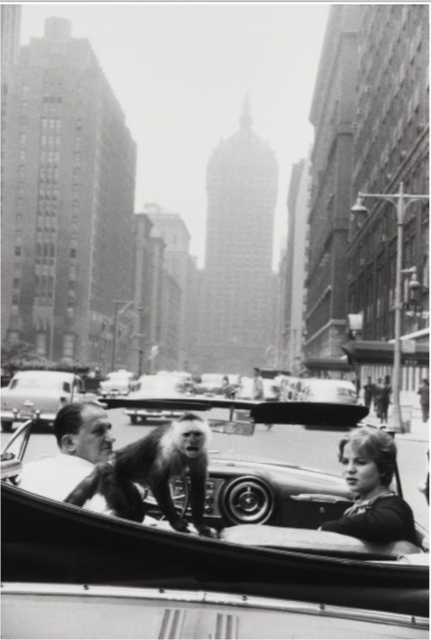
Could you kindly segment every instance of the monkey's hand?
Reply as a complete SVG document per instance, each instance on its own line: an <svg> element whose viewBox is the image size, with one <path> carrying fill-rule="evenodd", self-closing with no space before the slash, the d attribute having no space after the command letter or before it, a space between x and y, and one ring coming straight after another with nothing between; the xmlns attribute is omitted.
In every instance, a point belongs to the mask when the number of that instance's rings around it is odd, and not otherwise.
<svg viewBox="0 0 431 640"><path fill-rule="evenodd" d="M187 521L184 520L179 518L179 519L170 522L171 527L177 531L184 533L191 533Z"/></svg>
<svg viewBox="0 0 431 640"><path fill-rule="evenodd" d="M215 529L208 526L204 524L202 524L197 528L199 535L215 539L219 539L220 536L218 531Z"/></svg>

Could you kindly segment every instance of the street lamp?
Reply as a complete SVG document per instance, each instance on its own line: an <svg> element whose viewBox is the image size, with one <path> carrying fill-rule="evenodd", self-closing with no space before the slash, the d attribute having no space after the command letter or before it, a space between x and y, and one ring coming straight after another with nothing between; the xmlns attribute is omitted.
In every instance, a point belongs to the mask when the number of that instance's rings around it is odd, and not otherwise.
<svg viewBox="0 0 431 640"><path fill-rule="evenodd" d="M390 202L394 205L397 216L397 246L396 269L395 298L394 351L393 376L393 426L395 430L402 431L402 421L400 399L401 365L401 328L402 294L401 290L402 282L402 260L403 238L404 215L407 208L410 204L419 200L429 199L429 195L410 195L404 193L403 182L401 182L399 188L399 192L395 194L376 194L359 192L356 203L351 210L354 215L359 215L364 216L368 215L368 210L363 204L363 199L369 197Z"/></svg>

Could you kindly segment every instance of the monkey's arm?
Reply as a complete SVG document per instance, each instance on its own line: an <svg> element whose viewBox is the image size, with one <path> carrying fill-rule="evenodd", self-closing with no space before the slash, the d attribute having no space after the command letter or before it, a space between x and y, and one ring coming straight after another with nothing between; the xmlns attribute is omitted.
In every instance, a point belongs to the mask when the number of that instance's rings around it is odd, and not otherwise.
<svg viewBox="0 0 431 640"><path fill-rule="evenodd" d="M83 507L86 501L94 497L95 494L98 490L99 485L104 474L103 469L104 465L96 465L95 469L90 474L80 482L64 500L64 502L78 506Z"/></svg>
<svg viewBox="0 0 431 640"><path fill-rule="evenodd" d="M218 538L219 536L218 532L214 529L206 525L203 520L204 516L204 512L206 492L206 469L198 467L190 470L191 489L190 500L192 515L192 521L194 526L200 535L213 538Z"/></svg>
<svg viewBox="0 0 431 640"><path fill-rule="evenodd" d="M149 478L149 486L164 516L166 517L173 529L182 532L189 533L188 522L181 518L174 506L169 487L169 468L157 474L152 473Z"/></svg>

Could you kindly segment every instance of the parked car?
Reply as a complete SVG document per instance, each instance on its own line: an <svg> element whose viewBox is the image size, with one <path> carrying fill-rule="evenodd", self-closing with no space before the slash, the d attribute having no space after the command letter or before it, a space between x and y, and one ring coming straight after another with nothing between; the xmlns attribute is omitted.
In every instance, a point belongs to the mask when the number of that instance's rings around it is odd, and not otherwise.
<svg viewBox="0 0 431 640"><path fill-rule="evenodd" d="M3 431L11 431L14 423L19 423L33 418L38 425L44 424L49 425L53 423L57 411L64 405L72 401L84 398L96 400L98 395L86 392L83 379L74 373L58 371L29 370L17 372L13 377L8 386L2 389L1 396L1 425Z"/></svg>
<svg viewBox="0 0 431 640"><path fill-rule="evenodd" d="M426 542L378 545L315 529L322 520L334 518L351 503L341 478L319 471L277 461L255 462L229 454L237 437L267 437L266 431L256 431L256 424L274 422L294 431L307 423L350 428L366 417L367 407L310 403L256 403L209 399L206 407L190 399L204 415L212 408L251 409L251 421L245 422L208 418L217 438L227 440L228 454L212 457L206 495L206 523L220 529L220 540L176 532L163 527L136 523L50 500L23 490L16 484L26 451L19 439L29 433L30 422L12 437L2 456L2 625L7 637L25 637L36 632L38 637L72 637L136 637L136 628L149 630L148 637L192 637L285 638L287 628L291 637L428 638L429 576ZM188 480L174 476L171 482L176 505L185 518L190 518ZM65 628L59 616L78 604L85 607L85 616L74 616L72 627ZM107 406L129 405L132 401L128 398L107 399ZM148 500L148 509L157 517L157 506ZM143 408L152 401L141 400Z"/></svg>
<svg viewBox="0 0 431 640"><path fill-rule="evenodd" d="M127 395L134 385L136 378L135 374L125 369L119 369L119 370L109 373L106 376L99 384L100 393L104 396Z"/></svg>
<svg viewBox="0 0 431 640"><path fill-rule="evenodd" d="M183 371L178 371L174 370L172 371L164 370L162 371L158 371L156 375L161 376L167 376L172 379L176 378L184 387L185 391L191 393L196 393L196 386L192 376L189 372Z"/></svg>
<svg viewBox="0 0 431 640"><path fill-rule="evenodd" d="M298 395L298 401L313 402L324 402L346 404L357 404L357 395L355 385L350 381L335 379L329 379L309 378L302 381L302 387Z"/></svg>
<svg viewBox="0 0 431 640"><path fill-rule="evenodd" d="M208 396L221 395L223 394L223 379L225 376L224 374L214 373L205 373L201 375L200 380L196 387L196 393Z"/></svg>
<svg viewBox="0 0 431 640"><path fill-rule="evenodd" d="M171 374L165 372L162 374L141 376L136 383L133 390L128 396L130 400L155 399L183 399L190 394L190 383L189 379L175 373ZM169 411L168 409L156 408L136 408L130 407L125 410L126 415L130 417L131 424L135 425L139 422L144 422L148 419L152 420L157 419L168 420L180 416L182 412L177 410Z"/></svg>

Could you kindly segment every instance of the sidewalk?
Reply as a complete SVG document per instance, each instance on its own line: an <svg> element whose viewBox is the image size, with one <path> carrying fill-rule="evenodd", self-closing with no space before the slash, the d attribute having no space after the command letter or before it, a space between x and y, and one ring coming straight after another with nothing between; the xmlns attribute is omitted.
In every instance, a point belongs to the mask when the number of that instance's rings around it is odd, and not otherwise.
<svg viewBox="0 0 431 640"><path fill-rule="evenodd" d="M412 410L410 422L410 428L406 430L406 432L402 434L399 434L396 436L405 439L413 440L425 442L429 442L430 437L429 426L429 420L425 423L422 422L422 413L420 408L413 407Z"/></svg>
<svg viewBox="0 0 431 640"><path fill-rule="evenodd" d="M397 433L397 439L399 438L407 440L411 440L423 442L429 442L430 437L429 426L429 421L423 424L421 409L418 407L414 407L410 408L403 405L402 409L403 419L406 419L405 433ZM380 420L372 408L365 420L374 426L378 426L380 424ZM388 421L390 425L391 413L391 406L389 410ZM411 415L409 416L410 411L411 409Z"/></svg>

